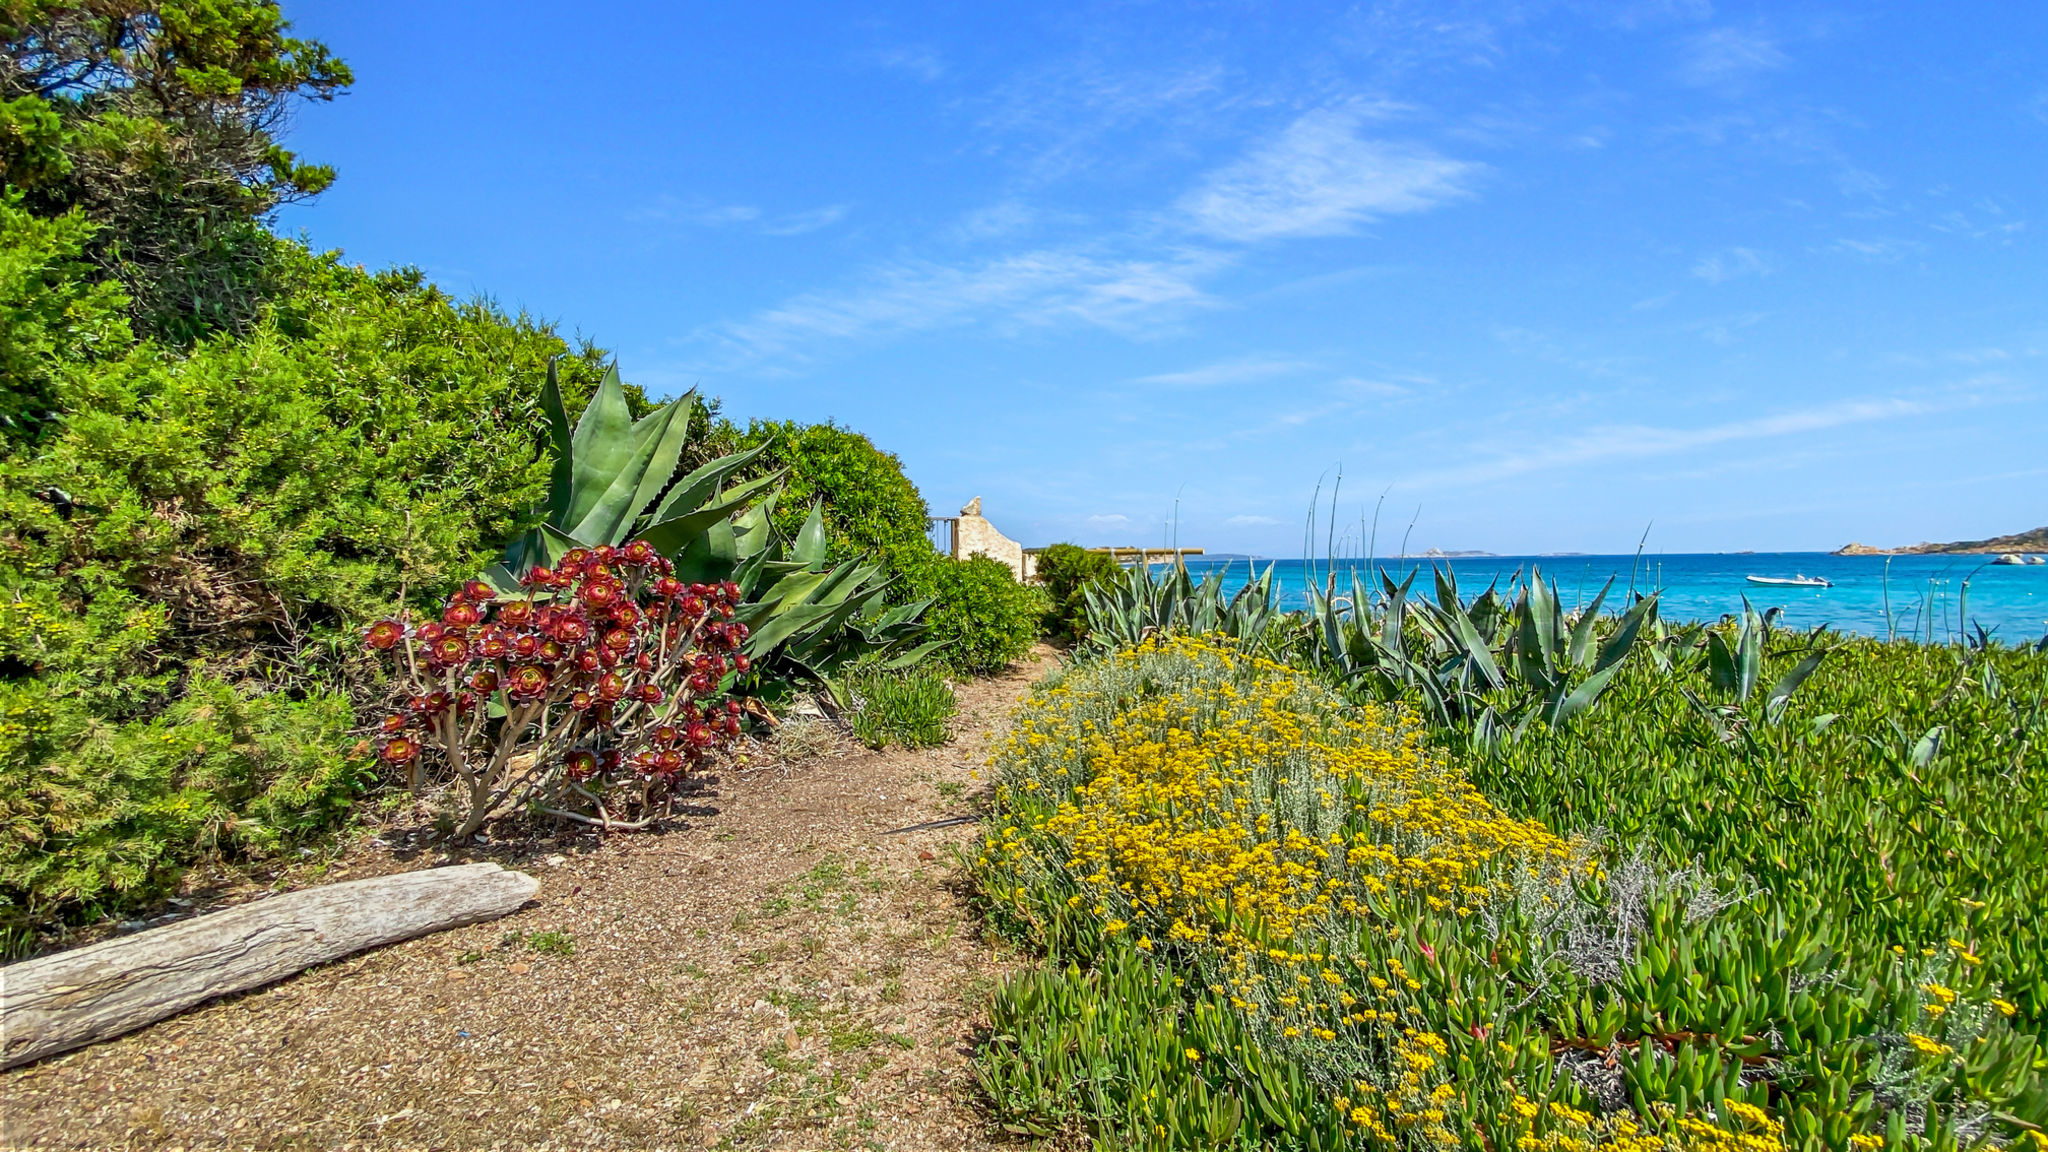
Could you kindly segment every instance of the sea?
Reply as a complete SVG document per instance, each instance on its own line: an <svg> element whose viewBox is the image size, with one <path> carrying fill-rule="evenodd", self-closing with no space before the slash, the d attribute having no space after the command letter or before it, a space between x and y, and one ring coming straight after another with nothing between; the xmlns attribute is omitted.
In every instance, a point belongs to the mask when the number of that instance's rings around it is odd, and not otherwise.
<svg viewBox="0 0 2048 1152"><path fill-rule="evenodd" d="M1420 568L1413 592L1435 597L1431 568L1448 568L1468 601L1497 579L1504 588L1515 572L1535 569L1554 582L1567 609L1590 603L1610 576L1616 583L1602 610L1625 608L1628 589L1659 592L1664 619L1713 621L1741 610L1745 597L1756 610L1783 609L1782 626L1807 630L1821 626L1864 635L1953 642L1982 629L2002 644L2034 643L2048 636L2048 565L1995 566L1988 555L1845 556L1803 553L1584 555L1382 558L1371 565L1399 579ZM1227 589L1243 586L1253 568L1262 573L1271 565L1282 608L1304 608L1310 580L1320 583L1331 570L1330 562L1239 557L1188 557L1189 574L1198 578L1220 569ZM1757 585L1749 577L1823 577L1834 585L1826 588ZM1363 559L1335 561L1339 591L1368 566Z"/></svg>

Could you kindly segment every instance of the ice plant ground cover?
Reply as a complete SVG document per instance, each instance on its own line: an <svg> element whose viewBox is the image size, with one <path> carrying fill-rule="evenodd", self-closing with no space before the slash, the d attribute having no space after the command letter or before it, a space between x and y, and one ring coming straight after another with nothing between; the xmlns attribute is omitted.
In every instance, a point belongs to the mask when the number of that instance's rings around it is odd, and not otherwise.
<svg viewBox="0 0 2048 1152"><path fill-rule="evenodd" d="M1001 930L1048 953L1046 965L999 990L979 1069L1001 1123L1031 1135L1081 1129L1106 1145L1166 1147L1714 1148L2045 1147L2040 1047L1966 938L1843 970L1837 952L1737 874L1671 867L1662 854L1583 835L1568 839L1490 802L1399 706L1351 703L1309 674L1250 654L1234 640L1178 637L1152 640L1067 669L1032 696L994 760L996 799L975 874L990 918Z"/></svg>

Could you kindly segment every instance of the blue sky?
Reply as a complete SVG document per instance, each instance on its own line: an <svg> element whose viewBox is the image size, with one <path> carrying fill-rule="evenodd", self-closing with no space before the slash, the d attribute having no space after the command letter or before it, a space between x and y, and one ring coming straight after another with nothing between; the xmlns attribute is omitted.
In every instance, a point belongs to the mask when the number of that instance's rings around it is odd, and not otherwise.
<svg viewBox="0 0 2048 1152"><path fill-rule="evenodd" d="M624 376L662 394L697 385L737 416L840 420L898 454L938 514L980 495L992 520L1027 543L1158 543L1177 512L1181 543L1296 556L1311 495L1343 476L1338 517L1351 531L1383 497L1379 551L1414 523L1412 547L1629 552L1648 525L1653 551L1811 549L1991 535L2048 524L2048 4L1583 3L868 5L698 4L490 5L286 0L287 15L355 68L355 91L297 116L292 146L342 173L329 194L283 213L283 225L368 265L415 264L452 292L486 294L616 350Z"/></svg>

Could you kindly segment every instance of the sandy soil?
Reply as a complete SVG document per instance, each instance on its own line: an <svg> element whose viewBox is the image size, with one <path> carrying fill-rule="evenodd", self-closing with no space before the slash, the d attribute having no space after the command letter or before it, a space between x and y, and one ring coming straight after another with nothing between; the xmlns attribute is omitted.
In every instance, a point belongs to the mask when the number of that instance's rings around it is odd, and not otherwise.
<svg viewBox="0 0 2048 1152"><path fill-rule="evenodd" d="M127 1037L0 1075L0 1142L9 1148L786 1148L967 1149L988 1145L967 1060L988 988L1018 960L976 933L952 853L978 833L974 825L893 834L888 830L970 811L990 737L1050 656L1002 677L963 686L955 742L930 752L866 751L724 775L689 826L657 834L581 836L503 848L493 856L543 879L537 901L515 915L351 958L247 995L211 1004ZM337 871L351 877L439 862L427 856L402 861L372 846Z"/></svg>

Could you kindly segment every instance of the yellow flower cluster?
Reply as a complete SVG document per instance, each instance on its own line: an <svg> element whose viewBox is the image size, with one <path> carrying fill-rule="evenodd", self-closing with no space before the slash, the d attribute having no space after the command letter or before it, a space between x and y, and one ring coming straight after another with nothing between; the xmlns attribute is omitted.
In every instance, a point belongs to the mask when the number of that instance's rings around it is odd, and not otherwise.
<svg viewBox="0 0 2048 1152"><path fill-rule="evenodd" d="M1292 669L1241 653L1223 639L1174 637L1119 654L1112 659L1139 696L1147 673L1179 661L1192 666L1169 687L1126 701L1057 686L1036 696L996 755L1005 803L1044 799L1032 827L1059 840L1080 892L1075 901L1104 921L1143 915L1173 941L1210 941L1233 953L1292 941L1303 925L1335 915L1361 916L1375 897L1420 897L1441 912L1467 915L1505 882L1498 864L1555 871L1571 857L1570 846L1536 822L1507 818L1422 741L1422 730L1391 711L1342 707L1324 688ZM996 853L1025 850L1012 835L995 843Z"/></svg>
<svg viewBox="0 0 2048 1152"><path fill-rule="evenodd" d="M1782 1126L1761 1109L1748 1103L1731 1102L1728 1107L1730 1126L1724 1128L1689 1116L1678 1118L1660 1131L1650 1129L1627 1113L1599 1117L1554 1101L1545 1107L1518 1096L1513 1102L1513 1113L1528 1126L1516 1144L1520 1152L1783 1152L1785 1144Z"/></svg>

